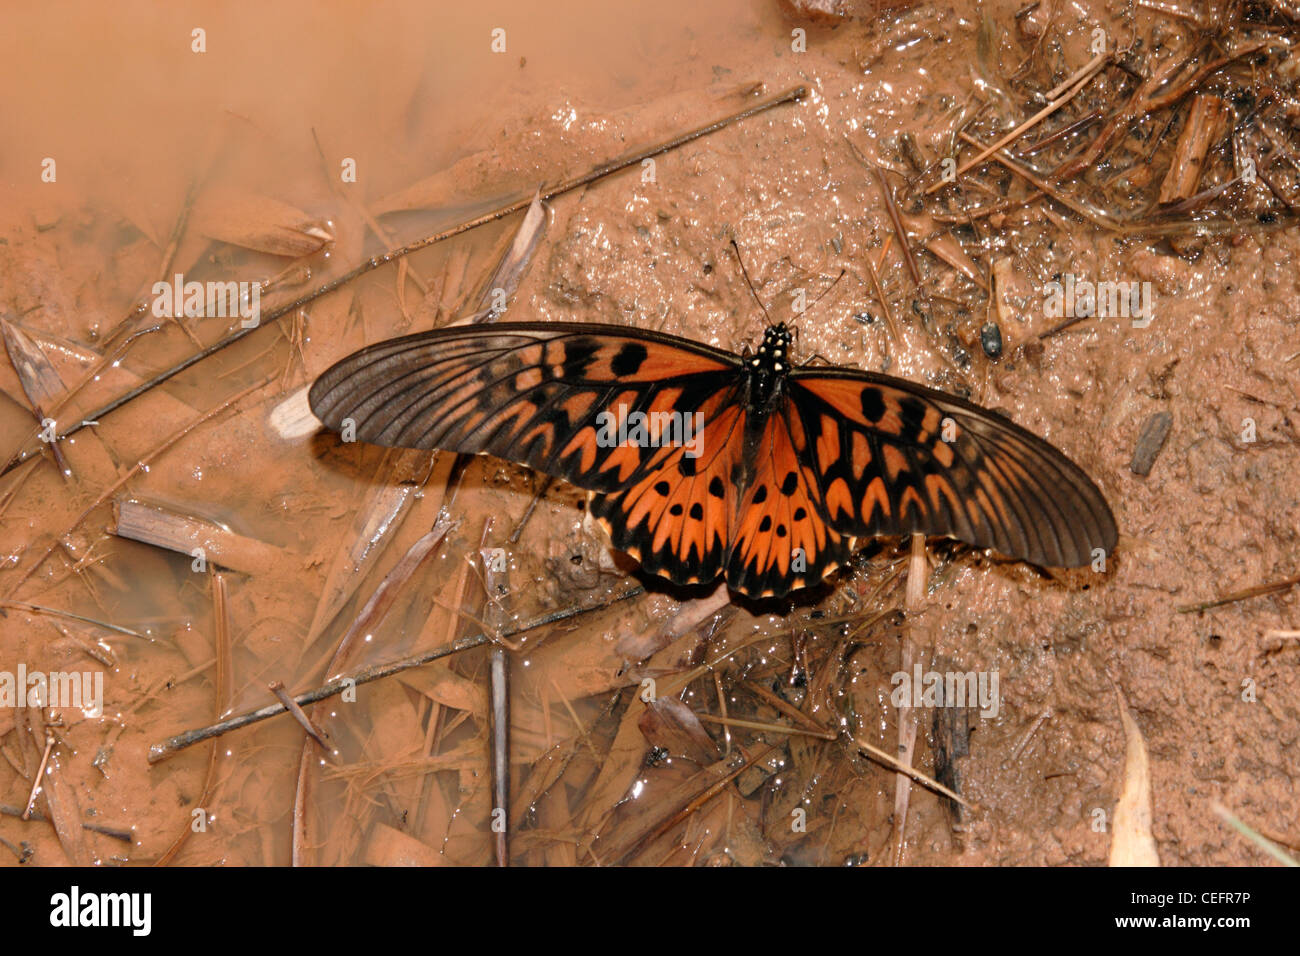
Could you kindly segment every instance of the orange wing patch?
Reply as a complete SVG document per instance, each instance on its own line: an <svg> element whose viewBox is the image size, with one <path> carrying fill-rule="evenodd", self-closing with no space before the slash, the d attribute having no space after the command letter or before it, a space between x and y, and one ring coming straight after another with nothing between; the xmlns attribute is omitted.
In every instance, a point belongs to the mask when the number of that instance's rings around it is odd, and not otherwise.
<svg viewBox="0 0 1300 956"><path fill-rule="evenodd" d="M854 542L834 531L826 522L816 474L796 451L805 435L802 428L788 422L784 415L774 413L768 420L758 441L751 482L742 500L732 528L730 551L726 574L730 587L752 596L784 594L791 589L819 581L847 558Z"/></svg>
<svg viewBox="0 0 1300 956"><path fill-rule="evenodd" d="M746 410L718 396L712 403L703 440L696 449L686 444L657 448L642 478L623 492L589 496L589 507L616 547L629 553L647 569L681 584L711 581L724 571L731 520L737 506L735 475L741 470Z"/></svg>

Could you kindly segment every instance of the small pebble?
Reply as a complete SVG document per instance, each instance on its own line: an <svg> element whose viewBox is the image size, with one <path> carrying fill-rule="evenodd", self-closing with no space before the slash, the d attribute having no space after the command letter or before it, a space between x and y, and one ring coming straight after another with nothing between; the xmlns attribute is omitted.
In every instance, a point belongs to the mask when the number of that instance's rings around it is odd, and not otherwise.
<svg viewBox="0 0 1300 956"><path fill-rule="evenodd" d="M987 356L992 359L996 359L1000 357L1003 351L1003 340L1001 330L995 322L989 322L982 327L980 333L981 344Z"/></svg>
<svg viewBox="0 0 1300 956"><path fill-rule="evenodd" d="M1144 422L1141 428L1130 465L1130 469L1133 473L1144 477L1150 474L1155 461L1166 441L1172 427L1173 417L1171 413L1163 411L1151 414Z"/></svg>

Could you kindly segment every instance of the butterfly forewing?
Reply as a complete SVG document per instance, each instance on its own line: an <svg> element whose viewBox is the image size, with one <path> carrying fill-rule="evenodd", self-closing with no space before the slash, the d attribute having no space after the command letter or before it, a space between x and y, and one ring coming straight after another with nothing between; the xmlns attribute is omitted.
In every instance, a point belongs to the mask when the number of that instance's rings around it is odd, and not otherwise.
<svg viewBox="0 0 1300 956"><path fill-rule="evenodd" d="M922 533L951 536L978 547L989 547L1014 557L1049 566L1080 566L1095 560L1095 548L1110 552L1118 534L1108 506L1091 480L1058 450L1002 416L943 393L864 372L804 368L793 372L789 382L790 403L807 431L811 467L819 477L827 522L842 533L854 535Z"/></svg>
<svg viewBox="0 0 1300 956"><path fill-rule="evenodd" d="M661 448L629 440L619 425L635 413L652 422L656 415L684 416L696 412L736 372L736 360L727 353L696 345L665 344L658 336L633 330L624 336L612 327L531 323L454 327L395 339L361 350L332 367L315 382L308 397L313 411L328 427L338 430L351 418L357 439L383 445L493 454L563 478L584 489L607 492L629 487L644 478Z"/></svg>

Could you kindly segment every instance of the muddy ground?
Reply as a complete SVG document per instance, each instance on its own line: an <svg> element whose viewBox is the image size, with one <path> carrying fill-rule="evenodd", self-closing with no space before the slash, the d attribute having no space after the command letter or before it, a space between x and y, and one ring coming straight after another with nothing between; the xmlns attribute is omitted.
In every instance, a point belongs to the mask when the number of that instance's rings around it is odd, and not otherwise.
<svg viewBox="0 0 1300 956"><path fill-rule="evenodd" d="M349 50L347 23L314 24L281 63L252 56L230 80L181 73L177 89L200 117L146 162L114 136L86 144L75 130L105 125L76 83L57 86L46 108L59 161L57 182L39 183L42 146L5 171L0 309L30 361L0 367L0 454L43 448L0 481L0 670L102 672L104 711L0 709L0 804L22 810L51 740L35 821L0 815L0 862L11 863L488 864L493 860L487 656L479 647L307 708L335 752L329 755L283 715L149 763L149 748L173 734L273 702L272 681L299 693L336 676L486 631L500 635L558 613L564 620L511 635L509 857L515 864L1105 864L1113 848L1115 808L1127 778L1123 699L1148 750L1152 835L1161 864L1263 864L1270 858L1215 816L1216 801L1277 844L1297 849L1297 592L1286 588L1199 612L1179 608L1296 575L1300 536L1298 239L1285 214L1239 190L1217 207L1240 225L1203 238L1115 232L1041 197L962 231L932 219L945 206L905 155L938 161L971 103L988 105L971 128L987 143L1039 109L1033 97L1087 64L1097 27L1120 47L1145 37L1146 68L1195 45L1187 21L1135 6L1057 2L1017 18L1018 3L924 4L893 14L811 20L776 4L585 19L556 24L505 9L507 53L492 53L489 21L461 17L422 47L400 23L364 25L373 44ZM331 363L363 344L445 323L472 310L521 217L507 217L369 274L250 336L60 443L68 475L36 439L32 392L54 407L108 355L112 361L52 416L61 428L234 328L228 318L158 319L131 312L157 278L267 280L264 310L303 294L382 248L422 236L803 83L809 95L556 199L507 318L627 323L740 350L764 328L729 246L734 238L771 316L796 321L801 356L901 375L1000 409L1074 458L1106 492L1122 534L1103 571L1048 572L932 539L922 594L905 610L907 548L881 541L822 588L765 606L657 584L607 547L575 490L499 461L345 445L294 418L304 388ZM1065 272L1096 281L1151 282L1153 320L1091 317L1051 336L1043 288ZM890 695L906 654L927 669L998 674L997 713L898 710ZM895 753L906 722L917 721L916 770L946 780L971 806L959 810L919 782L897 813L898 776L854 741ZM899 198L923 284L912 283L879 182L863 161L880 167ZM1130 468L1143 423L1164 411L1173 425L1147 476ZM333 73L375 78L360 92L312 70L314 30L332 39ZM120 116L128 142L168 101L154 87ZM384 56L390 31L408 54L453 50L459 86L418 57ZM1154 194L1160 171L1088 195L1094 204ZM504 588L489 602L481 547L505 549ZM976 267L972 277L923 246L946 234ZM250 249L278 230L314 252L289 256ZM981 286L1001 260L1011 288L1000 313ZM164 26L125 41L124 63L148 57ZM969 752L935 768L959 721ZM141 76L126 66L103 83L123 96ZM31 100L13 92L24 130L43 122ZM1124 81L1108 71L1093 94L1102 109ZM1294 71L1255 80L1293 99ZM1004 351L990 358L979 332L997 321ZM265 92L270 77L293 77L295 94ZM348 157L359 161L357 183L339 181ZM1013 199L1026 186L988 174ZM638 696L653 677L659 705ZM263 28L287 37L291 18Z"/></svg>

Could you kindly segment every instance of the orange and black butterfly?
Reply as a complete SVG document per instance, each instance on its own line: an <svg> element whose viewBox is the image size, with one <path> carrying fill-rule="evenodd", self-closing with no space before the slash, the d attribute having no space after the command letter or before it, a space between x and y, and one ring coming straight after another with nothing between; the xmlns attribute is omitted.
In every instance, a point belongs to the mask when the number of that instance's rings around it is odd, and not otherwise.
<svg viewBox="0 0 1300 956"><path fill-rule="evenodd" d="M682 584L725 579L730 588L749 597L778 596L815 583L846 560L861 537L880 535L945 535L1043 566L1081 566L1114 547L1117 525L1103 495L1083 471L1049 444L995 412L901 379L847 368L790 364L791 332L783 323L768 327L756 354L741 356L666 334L599 324L502 323L445 328L390 340L363 349L326 370L309 391L310 406L326 427L340 431L350 418L357 439L380 445L491 454L566 480L590 493L590 508L617 546L648 570Z"/></svg>

